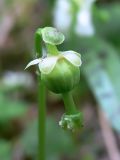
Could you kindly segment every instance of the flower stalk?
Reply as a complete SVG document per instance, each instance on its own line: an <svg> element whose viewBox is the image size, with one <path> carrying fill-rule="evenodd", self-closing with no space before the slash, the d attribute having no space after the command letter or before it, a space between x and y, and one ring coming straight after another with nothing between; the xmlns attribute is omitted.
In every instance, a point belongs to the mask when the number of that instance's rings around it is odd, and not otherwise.
<svg viewBox="0 0 120 160"><path fill-rule="evenodd" d="M62 96L64 102L66 113L67 115L76 114L78 112L74 103L74 101L71 93L69 92L65 93L63 93Z"/></svg>
<svg viewBox="0 0 120 160"><path fill-rule="evenodd" d="M39 139L38 143L39 141L38 146L38 160L44 160L47 158L45 157L46 153L45 149L46 147L45 148L46 140L46 94L45 90L46 91L44 83L42 82L40 76L38 76L38 108L39 106L38 111L38 138L39 136L38 140Z"/></svg>
<svg viewBox="0 0 120 160"><path fill-rule="evenodd" d="M46 88L44 84L41 80L41 77L39 73L38 75L38 140L39 138L38 143L38 160L44 160L46 159L45 154L46 156L45 150L46 146L45 148L46 138ZM42 42L41 35L41 29L38 29L35 34L35 51L37 55L37 58L40 58L42 55L42 51L41 40Z"/></svg>

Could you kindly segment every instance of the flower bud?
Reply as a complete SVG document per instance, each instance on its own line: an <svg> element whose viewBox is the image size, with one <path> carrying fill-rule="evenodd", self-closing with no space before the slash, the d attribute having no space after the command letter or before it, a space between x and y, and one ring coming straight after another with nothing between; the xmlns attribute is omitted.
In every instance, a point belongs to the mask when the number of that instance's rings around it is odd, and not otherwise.
<svg viewBox="0 0 120 160"><path fill-rule="evenodd" d="M63 129L73 131L73 132L78 130L83 127L83 114L80 112L78 112L78 113L70 115L64 114L62 117L60 122L59 123L59 124Z"/></svg>
<svg viewBox="0 0 120 160"><path fill-rule="evenodd" d="M39 66L41 73L41 78L44 82L48 89L56 93L62 93L67 92L71 90L77 85L78 85L80 77L80 68L79 68L81 64L81 59L79 54L75 52L71 51L65 51L67 52L63 52L57 56L51 56L44 59L43 60L39 65Z"/></svg>

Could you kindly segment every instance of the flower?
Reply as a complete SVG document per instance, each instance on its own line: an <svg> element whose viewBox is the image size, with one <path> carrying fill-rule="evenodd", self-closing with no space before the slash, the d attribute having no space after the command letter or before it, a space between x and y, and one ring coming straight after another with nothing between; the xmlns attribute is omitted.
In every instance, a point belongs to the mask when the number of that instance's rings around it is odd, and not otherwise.
<svg viewBox="0 0 120 160"><path fill-rule="evenodd" d="M92 6L95 0L84 0L81 4L79 11L77 15L77 22L75 30L77 34L85 36L90 36L94 35L94 26L92 20Z"/></svg>
<svg viewBox="0 0 120 160"><path fill-rule="evenodd" d="M83 114L80 112L78 112L78 113L70 115L64 114L59 122L59 124L63 129L68 130L73 132L78 130L83 127Z"/></svg>
<svg viewBox="0 0 120 160"><path fill-rule="evenodd" d="M71 6L70 1L66 0L57 0L55 4L54 12L53 13L54 17L53 21L54 19L54 25L62 31L66 31L67 32L71 23L72 19L71 17L71 13L70 9L71 11Z"/></svg>
<svg viewBox="0 0 120 160"><path fill-rule="evenodd" d="M41 59L43 58L36 59L32 61L27 65L25 69L33 65L39 64L38 65L39 69L41 73L41 78L49 89L54 92L56 93L60 93L67 92L71 90L79 83L80 75L80 67L82 63L81 59L81 55L79 53L72 51L66 51L62 52L59 52L59 54L54 56L50 54L45 58Z"/></svg>
<svg viewBox="0 0 120 160"><path fill-rule="evenodd" d="M8 88L22 87L30 89L29 88L32 86L34 86L34 82L32 76L28 73L18 72L9 71L5 72L5 73L2 78L2 84ZM26 82L27 80L27 84Z"/></svg>

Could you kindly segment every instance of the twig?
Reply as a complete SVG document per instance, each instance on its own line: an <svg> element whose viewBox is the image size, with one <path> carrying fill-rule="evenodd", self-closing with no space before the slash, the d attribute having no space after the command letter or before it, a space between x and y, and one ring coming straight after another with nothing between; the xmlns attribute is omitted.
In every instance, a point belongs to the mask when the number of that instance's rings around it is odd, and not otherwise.
<svg viewBox="0 0 120 160"><path fill-rule="evenodd" d="M106 147L109 157L110 160L120 160L120 153L118 149L114 134L109 123L106 118L103 112L99 109L98 114L99 112L99 120L102 132L103 138L104 138L104 142L106 146Z"/></svg>

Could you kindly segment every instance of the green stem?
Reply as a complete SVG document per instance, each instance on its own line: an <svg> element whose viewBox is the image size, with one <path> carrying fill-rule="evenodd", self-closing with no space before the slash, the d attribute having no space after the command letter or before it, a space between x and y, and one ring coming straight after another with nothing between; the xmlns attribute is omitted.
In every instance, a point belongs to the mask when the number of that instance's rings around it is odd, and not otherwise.
<svg viewBox="0 0 120 160"><path fill-rule="evenodd" d="M46 98L45 87L43 83L40 79L40 75L38 78L39 83L38 81L39 84L38 89L39 100L38 98L39 102L39 116L38 114L39 122L39 133L38 131L39 135L38 134L39 138L39 142L38 153L38 160L44 160L46 159L45 154L46 156L45 148L46 148L45 146L46 140L45 136L46 138L46 104L45 102Z"/></svg>
<svg viewBox="0 0 120 160"><path fill-rule="evenodd" d="M41 34L41 30L43 29L40 28L36 31L35 36L35 45L36 53L38 58L41 57L42 57L41 43L42 41ZM47 44L46 42L45 46L46 44L47 51L48 53L54 55L58 55L59 53L59 52L56 46L55 45Z"/></svg>
<svg viewBox="0 0 120 160"><path fill-rule="evenodd" d="M62 95L65 106L66 112L68 115L74 114L78 112L75 105L72 95L70 92L66 92L68 93L63 93Z"/></svg>
<svg viewBox="0 0 120 160"><path fill-rule="evenodd" d="M42 43L41 33L41 29L40 28L36 30L38 31L35 32L35 51L37 55L38 58L42 57L42 47L41 43Z"/></svg>
<svg viewBox="0 0 120 160"><path fill-rule="evenodd" d="M39 110L38 115L38 136L39 138L38 143L39 141L38 150L38 160L45 160L46 158L45 144L46 142L46 96L45 87L42 81L41 80L40 74L38 77L38 105L39 109L37 110ZM39 59L42 55L42 51L41 40L42 42L41 35L41 30L40 28L36 31L35 36L35 51L37 55L37 56Z"/></svg>
<svg viewBox="0 0 120 160"><path fill-rule="evenodd" d="M47 52L52 55L58 55L59 53L59 52L56 46L55 45L47 44L46 43Z"/></svg>

